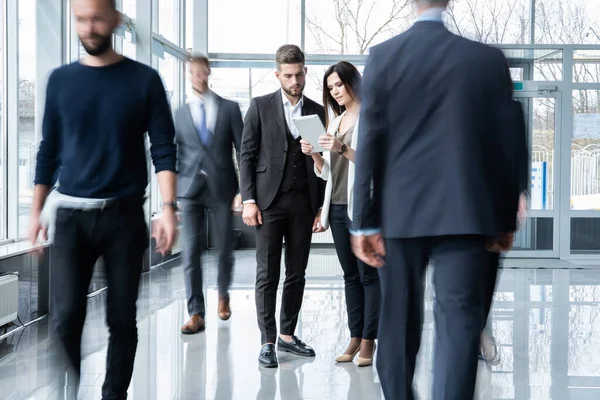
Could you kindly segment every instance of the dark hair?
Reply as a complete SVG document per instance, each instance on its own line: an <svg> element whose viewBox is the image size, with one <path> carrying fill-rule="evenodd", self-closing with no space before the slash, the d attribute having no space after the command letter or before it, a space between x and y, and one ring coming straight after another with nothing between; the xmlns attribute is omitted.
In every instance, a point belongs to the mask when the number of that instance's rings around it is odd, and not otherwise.
<svg viewBox="0 0 600 400"><path fill-rule="evenodd" d="M210 62L208 57L202 54L191 54L187 61L190 63L200 63L206 65L210 70Z"/></svg>
<svg viewBox="0 0 600 400"><path fill-rule="evenodd" d="M419 4L432 7L436 6L447 7L449 4L450 0L415 0L416 3Z"/></svg>
<svg viewBox="0 0 600 400"><path fill-rule="evenodd" d="M282 64L305 64L305 56L302 50L296 45L291 44L287 44L280 47L279 48L276 53L276 62L277 68L279 71Z"/></svg>
<svg viewBox="0 0 600 400"><path fill-rule="evenodd" d="M346 61L341 61L329 67L324 74L323 83L323 102L326 112L326 122L325 127L327 128L329 124L329 119L328 106L332 109L335 115L338 116L345 110L345 107L340 106L331 94L327 83L328 77L335 72L339 76L340 80L344 85L346 90L355 101L360 102L361 84L362 78L357 68L352 64Z"/></svg>

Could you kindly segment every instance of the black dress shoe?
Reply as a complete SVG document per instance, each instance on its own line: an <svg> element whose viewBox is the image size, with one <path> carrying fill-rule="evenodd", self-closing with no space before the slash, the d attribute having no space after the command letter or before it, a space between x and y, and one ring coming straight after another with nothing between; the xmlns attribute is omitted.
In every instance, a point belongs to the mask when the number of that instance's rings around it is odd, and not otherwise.
<svg viewBox="0 0 600 400"><path fill-rule="evenodd" d="M299 356L310 357L315 357L315 351L311 347L307 345L294 335L292 338L292 342L287 342L279 338L277 347L279 351L291 353Z"/></svg>
<svg viewBox="0 0 600 400"><path fill-rule="evenodd" d="M265 344L261 349L259 357L259 361L260 365L266 368L274 368L278 367L278 362L274 344Z"/></svg>

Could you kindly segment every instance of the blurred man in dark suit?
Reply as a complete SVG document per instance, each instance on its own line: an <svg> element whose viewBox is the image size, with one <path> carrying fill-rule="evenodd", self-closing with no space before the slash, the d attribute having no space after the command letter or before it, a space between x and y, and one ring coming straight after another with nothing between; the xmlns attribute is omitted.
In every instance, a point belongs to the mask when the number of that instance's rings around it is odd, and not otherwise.
<svg viewBox="0 0 600 400"><path fill-rule="evenodd" d="M510 74L502 51L453 35L443 26L442 15L449 0L417 0L419 19L408 31L371 49L363 80L363 101L356 166L354 219L354 251L364 261L380 269L382 300L377 367L385 397L394 400L413 399L413 380L422 327L425 270L430 260L434 261L436 340L435 351L433 400L464 400L473 398L481 331L483 324L483 265L490 249L505 250L510 246L510 234L515 231L518 200L518 180L512 158L517 139L502 118L511 109Z"/></svg>

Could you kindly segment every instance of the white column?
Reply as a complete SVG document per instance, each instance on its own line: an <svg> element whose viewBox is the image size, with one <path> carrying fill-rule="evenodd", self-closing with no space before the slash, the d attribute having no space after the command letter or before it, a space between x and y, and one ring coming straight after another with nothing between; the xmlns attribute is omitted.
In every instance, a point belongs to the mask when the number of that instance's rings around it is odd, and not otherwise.
<svg viewBox="0 0 600 400"><path fill-rule="evenodd" d="M137 0L136 5L136 22L135 20L136 28L136 60L150 66L152 65L152 45L153 11L152 7L149 7L148 1Z"/></svg>
<svg viewBox="0 0 600 400"><path fill-rule="evenodd" d="M193 33L193 52L202 53L208 56L208 11L208 0L187 0L190 1L194 1L193 6L194 20Z"/></svg>

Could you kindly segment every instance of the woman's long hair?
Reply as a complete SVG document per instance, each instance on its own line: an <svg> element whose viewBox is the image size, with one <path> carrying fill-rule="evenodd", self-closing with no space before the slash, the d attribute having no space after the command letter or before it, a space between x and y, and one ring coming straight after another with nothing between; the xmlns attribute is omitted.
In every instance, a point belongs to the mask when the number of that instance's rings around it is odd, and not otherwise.
<svg viewBox="0 0 600 400"><path fill-rule="evenodd" d="M345 61L341 61L329 67L324 75L323 82L323 104L325 108L326 123L325 128L327 129L330 121L328 109L330 108L334 112L335 116L339 116L345 109L345 107L341 107L333 97L328 87L327 81L329 76L335 72L339 76L340 80L345 86L346 90L355 101L360 102L361 76L357 68L352 64Z"/></svg>

